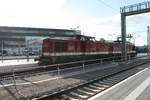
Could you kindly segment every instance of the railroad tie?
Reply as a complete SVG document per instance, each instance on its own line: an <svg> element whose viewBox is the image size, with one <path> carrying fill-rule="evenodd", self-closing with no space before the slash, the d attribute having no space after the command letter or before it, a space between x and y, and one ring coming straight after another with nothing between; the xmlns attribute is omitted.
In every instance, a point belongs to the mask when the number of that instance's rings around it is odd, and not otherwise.
<svg viewBox="0 0 150 100"><path fill-rule="evenodd" d="M84 88L91 91L96 92L100 91L99 90L90 88L91 87L82 87Z"/></svg>
<svg viewBox="0 0 150 100"><path fill-rule="evenodd" d="M93 84L92 86L96 87L100 90L106 89L102 86L98 86L100 85Z"/></svg>
<svg viewBox="0 0 150 100"><path fill-rule="evenodd" d="M111 86L107 85L106 85L98 83L93 83L96 85L100 86L104 88L107 88Z"/></svg>
<svg viewBox="0 0 150 100"><path fill-rule="evenodd" d="M112 86L113 84L112 83L108 83L101 81L97 82L104 85Z"/></svg>
<svg viewBox="0 0 150 100"><path fill-rule="evenodd" d="M115 78L112 77L112 78L105 79L109 81L113 81L117 82L121 81L121 79Z"/></svg>
<svg viewBox="0 0 150 100"><path fill-rule="evenodd" d="M77 91L84 93L86 93L88 95L92 95L94 93L80 89L77 89Z"/></svg>
<svg viewBox="0 0 150 100"><path fill-rule="evenodd" d="M112 84L118 83L118 82L106 80L101 81L104 82Z"/></svg>
<svg viewBox="0 0 150 100"><path fill-rule="evenodd" d="M70 92L71 95L74 95L80 98L86 98L87 96L79 94L79 93L74 92Z"/></svg>
<svg viewBox="0 0 150 100"><path fill-rule="evenodd" d="M62 95L62 99L61 100L70 100L68 96L64 95ZM54 99L56 100L60 100L61 99Z"/></svg>
<svg viewBox="0 0 150 100"><path fill-rule="evenodd" d="M93 85L89 85L90 87L100 90L103 88L98 86Z"/></svg>
<svg viewBox="0 0 150 100"><path fill-rule="evenodd" d="M63 94L63 96L65 96L69 98L68 100L79 100L77 99L72 97L66 94Z"/></svg>

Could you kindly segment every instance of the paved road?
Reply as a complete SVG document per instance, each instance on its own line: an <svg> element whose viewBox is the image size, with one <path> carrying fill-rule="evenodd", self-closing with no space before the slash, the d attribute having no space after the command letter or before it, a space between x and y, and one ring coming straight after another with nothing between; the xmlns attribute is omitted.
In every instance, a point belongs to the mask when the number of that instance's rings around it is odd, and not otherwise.
<svg viewBox="0 0 150 100"><path fill-rule="evenodd" d="M120 83L105 91L101 93L90 99L88 100L150 100L150 65L146 65L145 68L145 69L138 73L134 75Z"/></svg>

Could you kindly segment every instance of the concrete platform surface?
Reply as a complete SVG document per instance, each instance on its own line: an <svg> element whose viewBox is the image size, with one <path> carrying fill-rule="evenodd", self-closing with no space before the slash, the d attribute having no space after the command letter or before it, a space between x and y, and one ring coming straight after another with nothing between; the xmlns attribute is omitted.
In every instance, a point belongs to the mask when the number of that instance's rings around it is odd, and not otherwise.
<svg viewBox="0 0 150 100"><path fill-rule="evenodd" d="M0 67L9 66L13 65L17 65L30 64L37 64L38 62L39 61L34 61L34 59L29 59L29 61L26 60L28 59L20 59L16 60L4 60L3 63L0 59Z"/></svg>
<svg viewBox="0 0 150 100"><path fill-rule="evenodd" d="M105 91L101 93L100 93L93 97L88 100L150 100L150 65L148 65L145 69L130 77L119 83Z"/></svg>

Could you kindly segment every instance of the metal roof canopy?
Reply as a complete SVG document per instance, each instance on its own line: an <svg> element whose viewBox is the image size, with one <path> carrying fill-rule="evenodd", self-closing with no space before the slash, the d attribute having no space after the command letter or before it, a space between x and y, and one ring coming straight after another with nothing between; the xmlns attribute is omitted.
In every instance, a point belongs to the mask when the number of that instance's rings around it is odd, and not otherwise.
<svg viewBox="0 0 150 100"><path fill-rule="evenodd" d="M11 36L9 35L16 36L53 36L51 37L56 36L67 36L76 34L80 34L80 30L64 29L56 29L40 28L36 28L20 27L12 27L4 26L0 26L0 36Z"/></svg>
<svg viewBox="0 0 150 100"><path fill-rule="evenodd" d="M121 18L121 34L122 38L121 36L122 40L122 56L125 61L127 58L126 42L126 16L136 15L139 14L146 13L150 12L150 1L146 1L148 2L144 2L132 5L126 6L120 8Z"/></svg>

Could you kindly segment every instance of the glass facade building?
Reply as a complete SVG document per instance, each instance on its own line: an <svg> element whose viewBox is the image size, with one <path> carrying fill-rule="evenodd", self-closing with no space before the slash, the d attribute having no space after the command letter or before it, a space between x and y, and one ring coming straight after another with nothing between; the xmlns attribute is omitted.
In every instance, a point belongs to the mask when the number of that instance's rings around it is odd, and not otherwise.
<svg viewBox="0 0 150 100"><path fill-rule="evenodd" d="M43 39L48 38L62 37L60 38L71 36L77 34L81 34L81 32L80 30L64 29L56 29L38 28L34 28L16 27L0 27L0 51L2 51L2 49L7 52L7 55L26 55L27 51L28 52L32 55L35 55L40 54L42 47L42 43Z"/></svg>

